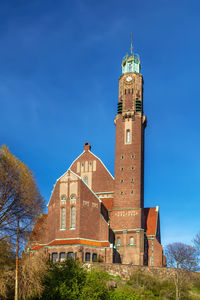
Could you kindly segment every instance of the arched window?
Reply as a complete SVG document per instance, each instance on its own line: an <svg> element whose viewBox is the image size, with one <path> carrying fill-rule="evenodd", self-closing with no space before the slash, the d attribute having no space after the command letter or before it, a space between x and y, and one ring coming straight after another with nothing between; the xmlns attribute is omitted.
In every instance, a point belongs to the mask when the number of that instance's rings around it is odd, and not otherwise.
<svg viewBox="0 0 200 300"><path fill-rule="evenodd" d="M120 245L120 237L117 237L117 245Z"/></svg>
<svg viewBox="0 0 200 300"><path fill-rule="evenodd" d="M94 253L92 255L92 261L97 261L97 255L98 254Z"/></svg>
<svg viewBox="0 0 200 300"><path fill-rule="evenodd" d="M87 185L88 183L88 177L86 175L84 178L84 181Z"/></svg>
<svg viewBox="0 0 200 300"><path fill-rule="evenodd" d="M128 130L130 129L126 130L126 143L130 143L130 130Z"/></svg>
<svg viewBox="0 0 200 300"><path fill-rule="evenodd" d="M71 207L71 228L75 228L76 224L76 209L73 205L73 207Z"/></svg>
<svg viewBox="0 0 200 300"><path fill-rule="evenodd" d="M65 195L61 195L60 200L61 201L66 201L66 196Z"/></svg>
<svg viewBox="0 0 200 300"><path fill-rule="evenodd" d="M65 252L61 252L60 255L60 262L64 261L66 258L66 253Z"/></svg>
<svg viewBox="0 0 200 300"><path fill-rule="evenodd" d="M58 253L52 253L52 261L54 262L58 261Z"/></svg>
<svg viewBox="0 0 200 300"><path fill-rule="evenodd" d="M85 254L85 261L90 261L90 254L91 253L87 252Z"/></svg>
<svg viewBox="0 0 200 300"><path fill-rule="evenodd" d="M74 259L74 253L72 252L68 252L67 256L69 260L70 259Z"/></svg>
<svg viewBox="0 0 200 300"><path fill-rule="evenodd" d="M128 66L128 72L132 72L132 63L129 63Z"/></svg>
<svg viewBox="0 0 200 300"><path fill-rule="evenodd" d="M130 245L134 245L134 238L132 237L130 237L130 243L129 241Z"/></svg>
<svg viewBox="0 0 200 300"><path fill-rule="evenodd" d="M66 227L66 211L65 207L62 207L61 210L61 229L65 229Z"/></svg>
<svg viewBox="0 0 200 300"><path fill-rule="evenodd" d="M77 195L73 194L70 196L70 200L76 200L76 196Z"/></svg>

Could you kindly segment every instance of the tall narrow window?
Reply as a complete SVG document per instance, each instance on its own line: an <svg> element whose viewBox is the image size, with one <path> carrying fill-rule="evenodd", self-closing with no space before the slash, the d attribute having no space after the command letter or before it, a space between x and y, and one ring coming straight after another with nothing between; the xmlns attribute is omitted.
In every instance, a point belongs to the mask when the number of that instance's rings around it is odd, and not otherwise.
<svg viewBox="0 0 200 300"><path fill-rule="evenodd" d="M130 245L134 245L134 238L132 237L130 237Z"/></svg>
<svg viewBox="0 0 200 300"><path fill-rule="evenodd" d="M91 253L87 252L85 254L85 261L90 261L90 254Z"/></svg>
<svg viewBox="0 0 200 300"><path fill-rule="evenodd" d="M98 254L94 253L92 255L92 261L97 261L97 255Z"/></svg>
<svg viewBox="0 0 200 300"><path fill-rule="evenodd" d="M72 252L68 252L67 256L69 260L70 259L74 259L74 253Z"/></svg>
<svg viewBox="0 0 200 300"><path fill-rule="evenodd" d="M128 130L130 129L126 130L126 143L130 143L130 130Z"/></svg>
<svg viewBox="0 0 200 300"><path fill-rule="evenodd" d="M58 253L52 253L52 261L54 262L58 261Z"/></svg>
<svg viewBox="0 0 200 300"><path fill-rule="evenodd" d="M84 178L84 181L87 185L88 183L88 177L86 175Z"/></svg>
<svg viewBox="0 0 200 300"><path fill-rule="evenodd" d="M60 255L60 262L64 261L66 258L66 253L65 252L61 252Z"/></svg>
<svg viewBox="0 0 200 300"><path fill-rule="evenodd" d="M65 207L62 207L61 210L61 229L65 229L66 227L66 211Z"/></svg>
<svg viewBox="0 0 200 300"><path fill-rule="evenodd" d="M120 237L117 237L117 245L120 245Z"/></svg>
<svg viewBox="0 0 200 300"><path fill-rule="evenodd" d="M76 222L76 209L73 205L73 207L71 207L71 228L75 228Z"/></svg>

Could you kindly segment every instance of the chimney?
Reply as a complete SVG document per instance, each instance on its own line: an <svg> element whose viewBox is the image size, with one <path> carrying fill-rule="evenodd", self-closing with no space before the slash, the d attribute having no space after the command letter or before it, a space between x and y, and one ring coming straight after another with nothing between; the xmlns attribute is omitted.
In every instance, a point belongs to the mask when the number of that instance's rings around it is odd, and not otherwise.
<svg viewBox="0 0 200 300"><path fill-rule="evenodd" d="M87 141L84 145L84 151L88 151L91 150L91 147L89 143Z"/></svg>

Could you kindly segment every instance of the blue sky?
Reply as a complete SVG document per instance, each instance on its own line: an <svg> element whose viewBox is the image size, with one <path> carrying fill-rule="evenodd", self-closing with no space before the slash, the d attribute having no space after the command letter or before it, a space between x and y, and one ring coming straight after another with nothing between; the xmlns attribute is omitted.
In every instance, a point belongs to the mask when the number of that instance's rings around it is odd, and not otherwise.
<svg viewBox="0 0 200 300"><path fill-rule="evenodd" d="M118 97L118 79L121 73L121 60L130 47L130 32L133 32L134 50L140 55L144 80L144 109L148 122L146 133L145 156L145 206L160 205L162 244L180 241L190 243L195 234L200 230L200 194L199 190L200 178L200 141L199 137L200 125L199 121L200 95L199 75L200 63L199 55L200 51L200 20L199 16L200 4L199 0L143 0L139 1L129 0L94 1L90 0L68 1L14 0L6 1L0 0L0 144L6 144L14 154L28 165L35 175L41 193L48 202L55 180L65 172L75 158L82 152L84 142L89 141L95 154L101 158L113 175L114 173L115 128L113 121L116 113Z"/></svg>

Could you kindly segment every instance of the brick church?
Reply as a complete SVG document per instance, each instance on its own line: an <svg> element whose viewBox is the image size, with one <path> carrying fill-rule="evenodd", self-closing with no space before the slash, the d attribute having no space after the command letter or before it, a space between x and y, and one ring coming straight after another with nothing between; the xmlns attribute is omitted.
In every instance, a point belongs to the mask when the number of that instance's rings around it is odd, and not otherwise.
<svg viewBox="0 0 200 300"><path fill-rule="evenodd" d="M91 152L91 146L88 142L84 144L83 152L75 159L69 168L61 177L57 179L52 192L48 206L48 214L43 215L36 223L30 238L26 251L45 251L53 261L61 261L68 257L77 258L82 261L102 261L106 263L117 263L154 266L163 266L163 251L160 239L159 207L144 208L144 135L146 124L146 118L143 112L143 78L140 72L140 61L139 56L133 53L131 48L131 53L124 57L122 63L122 73L119 79L119 96L117 113L115 117L116 132L115 149L115 169L113 177L101 160Z"/></svg>

